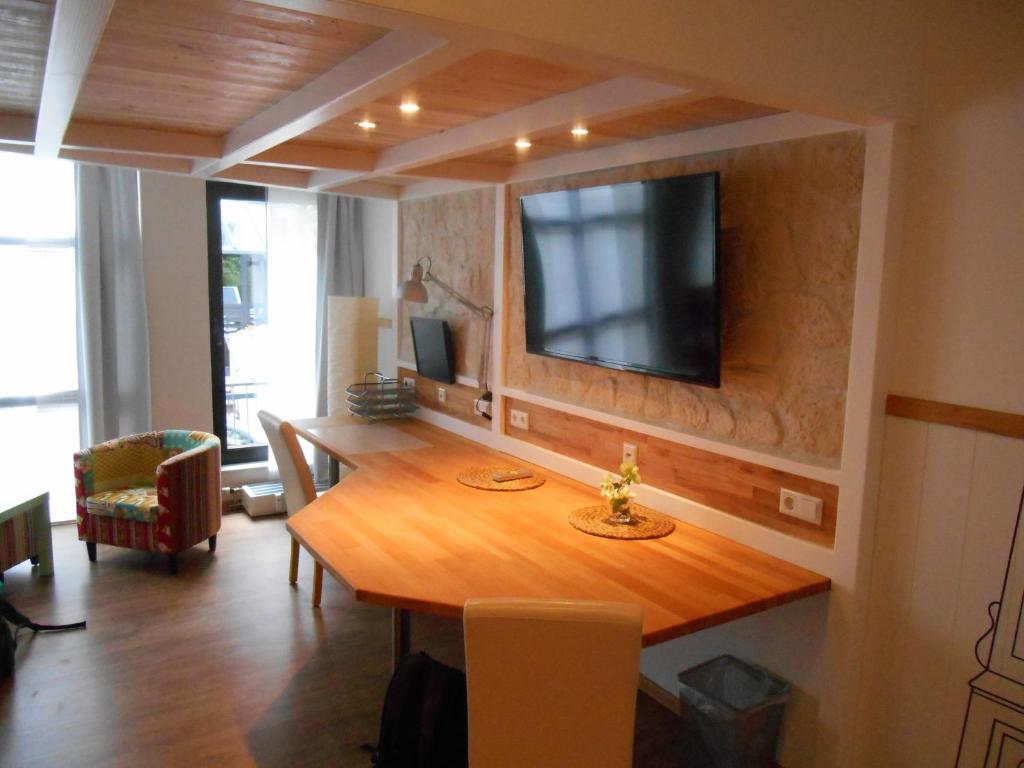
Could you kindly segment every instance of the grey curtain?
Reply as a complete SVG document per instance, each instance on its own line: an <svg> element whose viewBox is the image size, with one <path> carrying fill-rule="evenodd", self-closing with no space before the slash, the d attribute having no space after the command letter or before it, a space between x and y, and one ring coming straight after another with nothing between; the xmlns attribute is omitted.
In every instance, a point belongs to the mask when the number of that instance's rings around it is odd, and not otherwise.
<svg viewBox="0 0 1024 768"><path fill-rule="evenodd" d="M332 296L365 296L362 200L356 198L324 193L318 195L316 334L317 416L327 416L328 383L327 378L327 297ZM315 463L315 475L318 480L327 476L327 461L324 455L318 451Z"/></svg>
<svg viewBox="0 0 1024 768"><path fill-rule="evenodd" d="M132 170L79 165L76 176L78 213L77 220L77 292L80 437L84 447L116 437L146 431L151 427L148 330L146 310L137 171Z"/></svg>

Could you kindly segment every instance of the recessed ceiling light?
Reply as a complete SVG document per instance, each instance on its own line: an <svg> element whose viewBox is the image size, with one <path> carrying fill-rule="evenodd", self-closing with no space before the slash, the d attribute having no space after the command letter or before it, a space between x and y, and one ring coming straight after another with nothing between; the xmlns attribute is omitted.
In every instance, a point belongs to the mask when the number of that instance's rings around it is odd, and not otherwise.
<svg viewBox="0 0 1024 768"><path fill-rule="evenodd" d="M364 119L355 123L355 125L365 130L371 130L376 128L377 124L373 121L369 119Z"/></svg>
<svg viewBox="0 0 1024 768"><path fill-rule="evenodd" d="M530 148L532 145L529 140L524 138L520 138L515 141L515 147L522 150Z"/></svg>
<svg viewBox="0 0 1024 768"><path fill-rule="evenodd" d="M410 114L418 112L420 108L418 104L410 101L406 101L401 103L400 110L404 113Z"/></svg>
<svg viewBox="0 0 1024 768"><path fill-rule="evenodd" d="M582 126L576 126L571 129L571 134L576 137L583 137L589 134L588 129Z"/></svg>

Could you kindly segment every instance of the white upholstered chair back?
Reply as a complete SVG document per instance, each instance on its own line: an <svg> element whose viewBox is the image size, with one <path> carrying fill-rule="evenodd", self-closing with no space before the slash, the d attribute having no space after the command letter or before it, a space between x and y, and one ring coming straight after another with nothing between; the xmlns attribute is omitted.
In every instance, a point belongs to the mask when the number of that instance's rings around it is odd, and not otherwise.
<svg viewBox="0 0 1024 768"><path fill-rule="evenodd" d="M312 477L293 430L289 427L282 431L282 420L270 412L259 411L258 416L277 464L284 495L288 515L294 514L316 498Z"/></svg>
<svg viewBox="0 0 1024 768"><path fill-rule="evenodd" d="M497 768L531 766L626 768L631 767L642 630L642 610L639 605L582 601L515 599L474 599L466 602L464 614L465 644L469 709L469 738L470 768Z"/></svg>

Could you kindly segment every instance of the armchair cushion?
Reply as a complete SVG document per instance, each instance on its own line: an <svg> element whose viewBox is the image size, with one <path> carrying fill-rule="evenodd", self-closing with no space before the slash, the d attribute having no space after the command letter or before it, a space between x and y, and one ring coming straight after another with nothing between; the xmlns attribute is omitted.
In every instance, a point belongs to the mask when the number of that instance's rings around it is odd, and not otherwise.
<svg viewBox="0 0 1024 768"><path fill-rule="evenodd" d="M159 512L159 503L156 487L141 486L130 488L103 491L86 497L86 509L91 514L150 523L156 523Z"/></svg>

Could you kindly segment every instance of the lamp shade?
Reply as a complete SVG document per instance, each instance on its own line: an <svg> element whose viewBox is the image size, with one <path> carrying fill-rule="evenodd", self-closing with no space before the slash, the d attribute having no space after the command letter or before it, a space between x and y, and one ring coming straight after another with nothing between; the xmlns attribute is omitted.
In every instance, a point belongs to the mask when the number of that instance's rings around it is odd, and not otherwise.
<svg viewBox="0 0 1024 768"><path fill-rule="evenodd" d="M400 284L398 292L398 299L416 303L426 303L428 299L428 294L425 286L423 282L423 268L418 264L413 267L410 279Z"/></svg>

